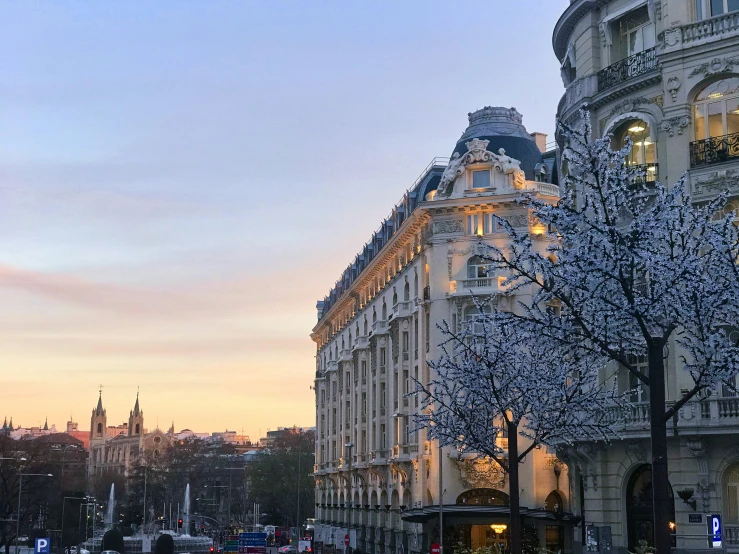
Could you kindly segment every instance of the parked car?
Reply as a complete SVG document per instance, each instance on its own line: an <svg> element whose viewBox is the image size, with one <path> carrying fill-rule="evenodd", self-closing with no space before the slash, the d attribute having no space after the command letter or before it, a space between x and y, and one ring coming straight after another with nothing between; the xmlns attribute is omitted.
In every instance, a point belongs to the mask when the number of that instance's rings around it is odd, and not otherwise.
<svg viewBox="0 0 739 554"><path fill-rule="evenodd" d="M283 546L278 549L278 554L298 554L298 550L296 546L294 545L286 545L288 546Z"/></svg>

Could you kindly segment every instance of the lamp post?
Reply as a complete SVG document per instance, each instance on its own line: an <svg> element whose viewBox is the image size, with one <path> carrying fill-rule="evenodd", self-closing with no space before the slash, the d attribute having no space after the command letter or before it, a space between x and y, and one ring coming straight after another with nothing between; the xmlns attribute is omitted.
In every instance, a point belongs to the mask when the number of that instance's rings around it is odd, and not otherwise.
<svg viewBox="0 0 739 554"><path fill-rule="evenodd" d="M66 500L70 499L73 500L86 500L82 497L74 497L64 496L63 499L62 514L60 530L61 536L61 552L63 552L64 546L64 528L65 510Z"/></svg>
<svg viewBox="0 0 739 554"><path fill-rule="evenodd" d="M228 487L229 491L228 506L228 525L231 525L231 506L232 502L231 491L231 484L232 482L231 477L232 473L229 473L229 483ZM245 469L242 467L217 467L216 469L224 470L229 471L242 471Z"/></svg>
<svg viewBox="0 0 739 554"><path fill-rule="evenodd" d="M19 473L19 483L18 500L16 535L16 547L15 552L18 554L19 550L18 540L20 536L21 506L22 490L22 480L25 475L31 477L35 476L44 477L53 477L53 474L27 473Z"/></svg>
<svg viewBox="0 0 739 554"><path fill-rule="evenodd" d="M348 505L350 506L347 518L347 527L349 527L351 523L353 513L351 507L353 505L352 490L352 480L351 476L352 462L352 451L354 446L352 442L347 442L345 446L347 452L348 470L347 488L348 492ZM351 549L350 545L346 545L345 550L346 554L351 554Z"/></svg>

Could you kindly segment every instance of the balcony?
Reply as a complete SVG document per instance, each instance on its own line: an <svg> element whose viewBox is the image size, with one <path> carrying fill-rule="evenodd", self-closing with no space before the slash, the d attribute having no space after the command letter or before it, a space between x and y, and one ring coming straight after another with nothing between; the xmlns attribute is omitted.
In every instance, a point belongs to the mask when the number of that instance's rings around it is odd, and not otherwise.
<svg viewBox="0 0 739 554"><path fill-rule="evenodd" d="M372 334L376 335L381 334L386 334L389 329L387 320L378 320L372 323Z"/></svg>
<svg viewBox="0 0 739 554"><path fill-rule="evenodd" d="M350 349L342 349L340 352L339 357L339 361L342 362L348 361L352 361L352 350Z"/></svg>
<svg viewBox="0 0 739 554"><path fill-rule="evenodd" d="M624 406L614 406L607 408L604 418L604 423L610 424L615 429L622 429L626 428L635 429L649 429L650 421L650 409L649 402L637 402L631 403Z"/></svg>
<svg viewBox="0 0 739 554"><path fill-rule="evenodd" d="M358 336L355 341L354 348L354 350L358 350L365 349L369 348L369 340L367 336Z"/></svg>
<svg viewBox="0 0 739 554"><path fill-rule="evenodd" d="M479 288L490 288L497 287L497 280L491 276L487 278L463 279L459 281L461 287L466 289Z"/></svg>
<svg viewBox="0 0 739 554"><path fill-rule="evenodd" d="M403 301L396 303L393 307L393 312L395 316L399 318L408 317L411 315L411 301Z"/></svg>
<svg viewBox="0 0 739 554"><path fill-rule="evenodd" d="M692 168L715 164L735 160L739 160L739 133L724 135L696 141L690 143L690 163Z"/></svg>
<svg viewBox="0 0 739 554"><path fill-rule="evenodd" d="M332 360L327 363L327 372L336 371L338 370L338 363L336 360Z"/></svg>
<svg viewBox="0 0 739 554"><path fill-rule="evenodd" d="M655 163L650 164L630 165L627 167L633 172L632 181L632 187L640 187L652 185L656 182L659 171L659 165Z"/></svg>
<svg viewBox="0 0 739 554"><path fill-rule="evenodd" d="M600 92L621 84L651 72L657 70L659 66L655 47L632 55L609 66L601 70L597 73L598 83L598 91Z"/></svg>
<svg viewBox="0 0 739 554"><path fill-rule="evenodd" d="M713 39L722 39L729 35L736 34L739 29L739 12L735 11L686 25L680 28L682 42L683 46L690 46L699 41L709 41Z"/></svg>

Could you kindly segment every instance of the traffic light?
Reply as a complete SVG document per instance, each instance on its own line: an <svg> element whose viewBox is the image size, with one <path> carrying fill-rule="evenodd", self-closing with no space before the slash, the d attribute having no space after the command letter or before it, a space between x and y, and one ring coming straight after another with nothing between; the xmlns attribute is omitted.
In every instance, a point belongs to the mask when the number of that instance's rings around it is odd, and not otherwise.
<svg viewBox="0 0 739 554"><path fill-rule="evenodd" d="M180 518L178 520L178 528L182 528L183 526L183 520L184 519Z"/></svg>

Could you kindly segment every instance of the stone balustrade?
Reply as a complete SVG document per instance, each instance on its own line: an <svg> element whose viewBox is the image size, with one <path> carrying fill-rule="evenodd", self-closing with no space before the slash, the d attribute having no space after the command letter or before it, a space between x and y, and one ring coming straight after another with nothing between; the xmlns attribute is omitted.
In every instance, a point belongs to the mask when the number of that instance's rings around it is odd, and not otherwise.
<svg viewBox="0 0 739 554"><path fill-rule="evenodd" d="M723 38L727 35L739 32L739 12L731 12L725 14L686 25L680 27L682 41L683 45L691 45L690 43L705 39L716 38Z"/></svg>

